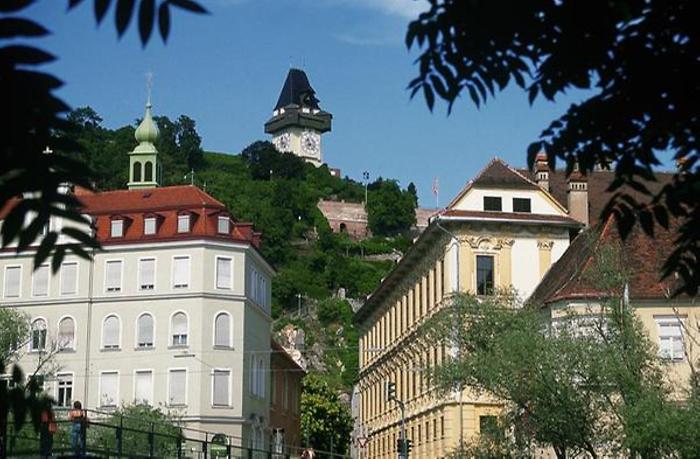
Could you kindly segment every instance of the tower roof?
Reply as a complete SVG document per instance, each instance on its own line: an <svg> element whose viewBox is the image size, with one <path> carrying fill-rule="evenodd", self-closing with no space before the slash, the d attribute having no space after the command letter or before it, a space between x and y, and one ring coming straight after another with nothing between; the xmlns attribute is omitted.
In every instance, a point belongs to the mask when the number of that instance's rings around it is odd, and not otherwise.
<svg viewBox="0 0 700 459"><path fill-rule="evenodd" d="M159 135L159 131L157 126L152 117L152 106L149 95L149 99L147 103L144 117L142 121L135 131L135 139L140 143L154 143L157 139Z"/></svg>
<svg viewBox="0 0 700 459"><path fill-rule="evenodd" d="M315 96L315 91L311 86L305 72L299 69L291 68L288 73L283 87L274 110L276 110L291 105L295 105L307 107L315 109L319 109L318 100Z"/></svg>

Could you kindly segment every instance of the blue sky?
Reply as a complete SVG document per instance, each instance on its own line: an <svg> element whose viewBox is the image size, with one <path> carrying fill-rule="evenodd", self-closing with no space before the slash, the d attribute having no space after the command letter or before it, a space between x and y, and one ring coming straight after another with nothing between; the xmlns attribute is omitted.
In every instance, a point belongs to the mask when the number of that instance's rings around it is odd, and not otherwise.
<svg viewBox="0 0 700 459"><path fill-rule="evenodd" d="M410 101L406 85L418 72L412 63L418 53L407 51L402 41L408 22L419 13L425 4L412 0L199 0L213 14L201 17L177 11L173 16L172 34L167 46L156 35L145 49L141 48L134 26L118 41L111 15L101 27L96 28L90 1L66 14L67 0L42 0L29 10L30 15L51 30L53 35L37 43L60 58L47 68L67 83L58 93L73 107L91 105L103 118L107 128L131 123L142 114L146 94L144 74L154 72L153 112L174 118L183 113L195 119L206 150L236 153L255 140L267 138L262 126L269 117L290 65L305 69L324 109L334 114L333 131L324 136L323 145L325 162L358 180L366 169L373 178L380 176L398 179L403 187L412 181L417 185L422 206L435 207L431 187L434 177L439 177L441 207L495 155L516 166L524 166L526 147L552 119L563 113L568 105L582 97L580 93L561 98L556 104L540 101L530 108L525 94L515 88L508 89L479 110L465 97L448 118L445 104L438 104L434 113L429 113L422 96Z"/></svg>

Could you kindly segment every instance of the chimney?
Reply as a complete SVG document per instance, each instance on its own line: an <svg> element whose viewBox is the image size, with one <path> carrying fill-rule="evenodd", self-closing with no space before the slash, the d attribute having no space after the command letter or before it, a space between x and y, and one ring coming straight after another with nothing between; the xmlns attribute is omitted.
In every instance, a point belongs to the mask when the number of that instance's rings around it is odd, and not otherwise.
<svg viewBox="0 0 700 459"><path fill-rule="evenodd" d="M548 192L550 191L549 177L550 173L546 152L542 151L537 154L535 161L535 180L538 186L539 186L544 190Z"/></svg>
<svg viewBox="0 0 700 459"><path fill-rule="evenodd" d="M589 214L588 191L588 181L586 176L579 172L578 168L575 168L568 177L567 182L567 204L570 216L576 220L582 223L586 226L589 226Z"/></svg>

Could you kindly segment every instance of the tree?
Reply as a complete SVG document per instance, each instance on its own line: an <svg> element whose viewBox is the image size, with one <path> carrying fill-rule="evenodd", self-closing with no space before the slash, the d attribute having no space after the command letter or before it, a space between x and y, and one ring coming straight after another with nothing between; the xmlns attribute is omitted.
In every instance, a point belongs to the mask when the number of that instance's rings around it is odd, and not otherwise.
<svg viewBox="0 0 700 459"><path fill-rule="evenodd" d="M410 192L401 190L397 182L393 180L387 180L380 178L367 187L371 194L368 199L367 207L368 217L368 225L373 234L379 236L393 236L399 234L406 233L416 221L415 212L415 202L414 197Z"/></svg>
<svg viewBox="0 0 700 459"><path fill-rule="evenodd" d="M328 385L315 374L309 374L304 379L301 400L301 426L302 436L308 446L321 451L331 451L337 454L345 454L348 446L352 429L352 418L347 407L340 402L336 393L332 391Z"/></svg>
<svg viewBox="0 0 700 459"><path fill-rule="evenodd" d="M531 103L540 95L551 101L572 88L591 90L592 95L580 103L571 105L565 114L553 121L527 149L528 164L532 167L536 154L544 149L553 168L557 159L565 161L568 174L577 165L583 173L589 173L599 164L614 165L616 177L610 188L615 192L605 211L617 214L620 232L625 237L637 220L647 233L652 235L655 223L667 228L669 213L687 219L680 231L675 251L668 257L663 275L679 274L683 281L676 293L696 294L700 283L700 272L698 268L700 212L697 190L700 185L700 119L696 112L700 100L699 31L693 18L700 16L700 4L686 0L620 0L604 2L552 1L535 0L504 3L490 1L430 0L430 8L408 26L406 45L419 47L418 76L408 84L413 95L422 90L428 107L433 110L436 96L448 102L448 112L464 91L477 107L513 83L527 92ZM672 152L680 166L671 183L652 193L648 184L655 180L653 167L660 164L659 152Z"/></svg>
<svg viewBox="0 0 700 459"><path fill-rule="evenodd" d="M53 215L88 226L90 222L79 213L80 202L72 196L61 192L61 185L67 183L91 188L90 171L80 160L61 154L42 154L47 146L57 151L79 151L81 146L67 137L55 137L54 132L69 130L72 124L65 117L70 107L53 93L63 83L52 75L39 70L41 65L54 61L55 57L41 49L26 44L24 40L46 36L50 33L44 26L32 20L13 15L29 7L35 1L29 0L2 1L0 13L7 15L0 18L0 37L6 44L0 53L0 99L4 102L1 122L9 134L0 138L0 208L11 207L0 230L2 237L1 247L6 247L16 241L18 251L25 251L40 235ZM138 9L138 26L141 43L147 45L157 19L161 36L165 42L169 36L171 6L199 14L207 12L197 2L190 0L165 0L156 5L156 0L141 0ZM97 247L96 240L83 230L67 225L60 232L80 242L56 247L59 234L51 228L41 241L34 260L36 267L52 255L52 269L57 270L65 254L70 251L84 258L90 257L84 247ZM135 0L119 0L115 9L115 24L119 37L128 29L136 8ZM94 0L95 16L99 25L105 17L111 1ZM69 11L86 1L68 0ZM96 119L90 119L89 113L83 113L85 122L94 123ZM21 196L22 201L11 201Z"/></svg>

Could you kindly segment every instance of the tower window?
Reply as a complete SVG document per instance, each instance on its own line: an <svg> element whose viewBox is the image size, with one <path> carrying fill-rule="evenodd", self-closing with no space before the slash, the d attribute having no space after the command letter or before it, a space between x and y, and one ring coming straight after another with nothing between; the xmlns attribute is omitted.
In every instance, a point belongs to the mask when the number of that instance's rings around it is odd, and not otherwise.
<svg viewBox="0 0 700 459"><path fill-rule="evenodd" d="M149 182L153 181L153 163L149 161L145 163L144 170L144 181Z"/></svg>
<svg viewBox="0 0 700 459"><path fill-rule="evenodd" d="M484 211L502 211L502 201L501 197L488 196L484 196L483 201Z"/></svg>
<svg viewBox="0 0 700 459"><path fill-rule="evenodd" d="M531 200L528 198L513 198L513 212L531 213Z"/></svg>
<svg viewBox="0 0 700 459"><path fill-rule="evenodd" d="M477 291L477 295L489 295L493 293L494 283L494 256L478 255L477 257L477 273L476 271Z"/></svg>
<svg viewBox="0 0 700 459"><path fill-rule="evenodd" d="M133 166L133 181L136 182L140 182L141 180L141 174L142 166L140 162L135 162Z"/></svg>

